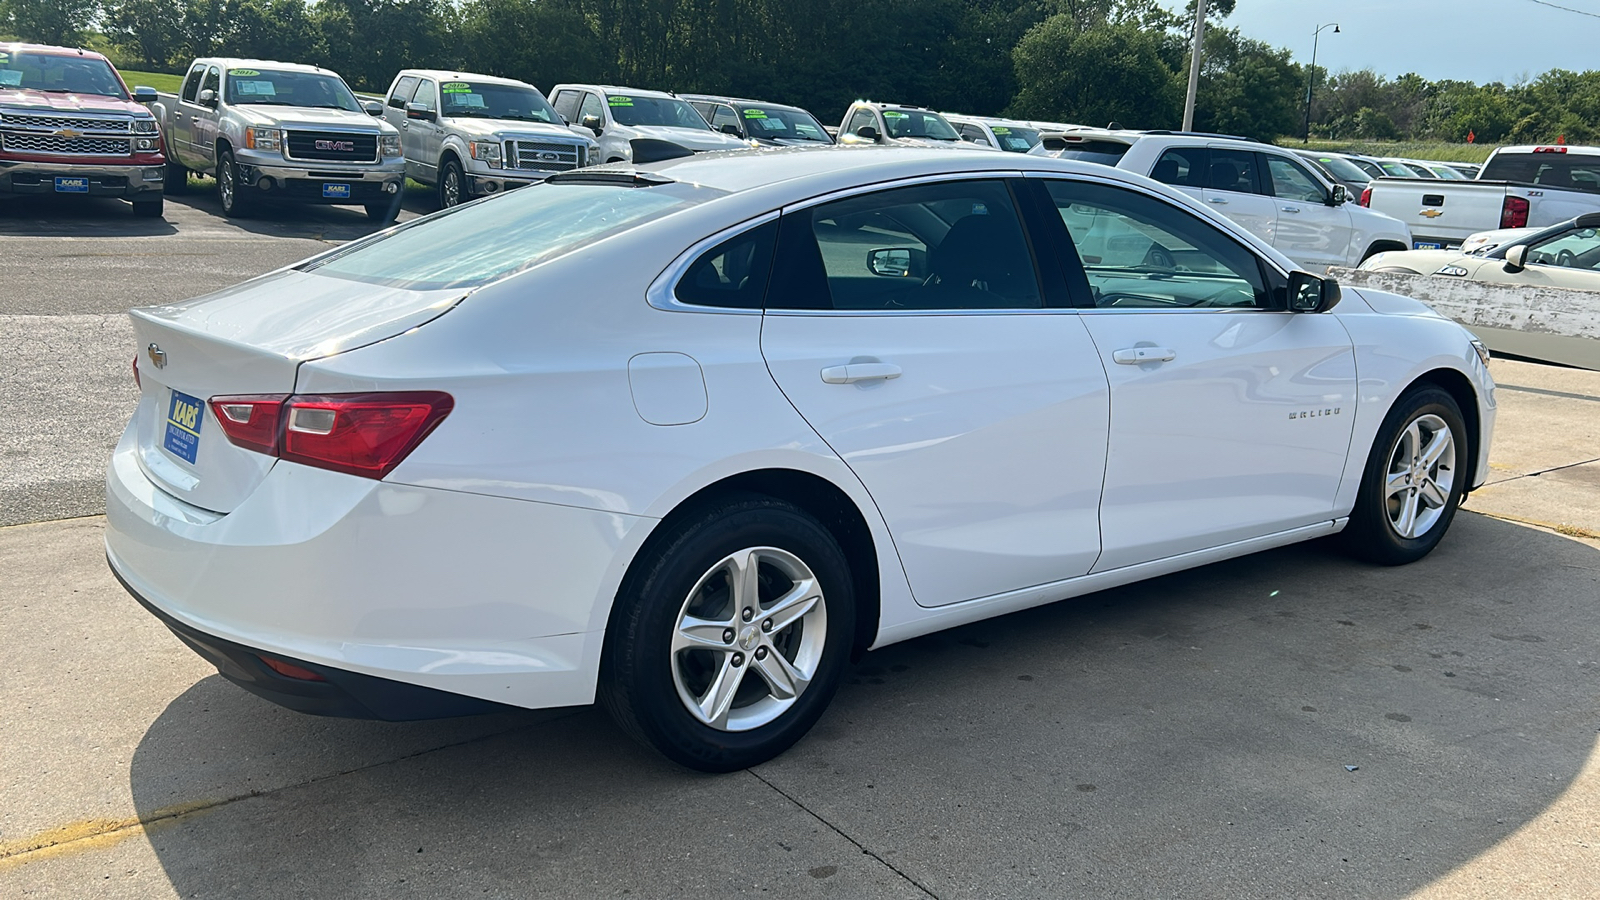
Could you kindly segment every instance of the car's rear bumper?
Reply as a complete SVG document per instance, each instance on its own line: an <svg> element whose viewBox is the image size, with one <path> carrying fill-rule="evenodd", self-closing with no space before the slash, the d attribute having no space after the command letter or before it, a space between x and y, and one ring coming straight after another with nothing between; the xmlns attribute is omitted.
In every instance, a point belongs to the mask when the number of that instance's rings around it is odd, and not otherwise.
<svg viewBox="0 0 1600 900"><path fill-rule="evenodd" d="M112 456L107 479L107 557L112 570L134 595L231 679L286 706L327 714L420 718L449 713L437 692L527 708L582 705L593 701L606 613L623 565L618 551L642 519L577 508L375 481L280 461L234 510L224 516L191 506L163 491L143 472L131 429ZM329 687L297 685L264 667L262 654L323 674Z"/></svg>

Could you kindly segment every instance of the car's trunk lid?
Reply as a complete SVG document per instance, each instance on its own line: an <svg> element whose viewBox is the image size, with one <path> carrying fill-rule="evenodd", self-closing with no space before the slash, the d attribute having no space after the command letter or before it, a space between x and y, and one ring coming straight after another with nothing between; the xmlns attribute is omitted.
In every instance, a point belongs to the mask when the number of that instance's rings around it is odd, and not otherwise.
<svg viewBox="0 0 1600 900"><path fill-rule="evenodd" d="M231 444L208 404L212 397L241 395L289 395L294 391L298 365L397 335L437 317L463 298L465 290L415 291L286 270L192 301L131 311L138 352L142 396L135 415L140 462L147 475L168 492L190 504L216 512L229 513L253 491L276 461L273 457Z"/></svg>

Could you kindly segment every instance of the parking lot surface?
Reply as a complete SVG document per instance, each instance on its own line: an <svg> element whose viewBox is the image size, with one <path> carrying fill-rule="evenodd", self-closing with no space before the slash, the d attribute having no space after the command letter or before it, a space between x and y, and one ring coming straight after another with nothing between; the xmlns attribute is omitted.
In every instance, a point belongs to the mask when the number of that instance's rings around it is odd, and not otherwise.
<svg viewBox="0 0 1600 900"><path fill-rule="evenodd" d="M168 202L175 235L74 238L0 206L0 232L27 249L0 262L25 288L0 315L7 380L0 407L0 510L19 526L0 528L0 636L0 896L55 897L928 897L1596 897L1600 885L1600 374L1496 360L1500 414L1489 486L1474 494L1439 549L1418 564L1389 570L1351 562L1326 541L1285 548L933 635L868 654L816 729L788 754L754 769L716 778L684 772L635 745L591 707L406 724L320 719L284 711L225 682L125 594L104 567L99 471L133 401L120 308L195 294L299 258L366 228L358 210L314 210L308 227L289 214L241 229L216 219L212 198ZM131 248L162 258L197 252L188 291L165 284L166 262L141 275ZM119 226L113 205L78 222L78 231ZM102 265L99 275L71 275L62 288L47 270Z"/></svg>

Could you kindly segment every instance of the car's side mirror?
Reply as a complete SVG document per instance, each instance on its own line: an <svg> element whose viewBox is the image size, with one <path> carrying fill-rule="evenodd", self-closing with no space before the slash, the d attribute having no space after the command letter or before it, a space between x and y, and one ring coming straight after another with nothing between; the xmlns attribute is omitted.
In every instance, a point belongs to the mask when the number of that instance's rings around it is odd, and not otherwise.
<svg viewBox="0 0 1600 900"><path fill-rule="evenodd" d="M435 121L437 117L436 112L430 109L423 104L419 103L409 103L406 107L406 115L408 119L431 121Z"/></svg>
<svg viewBox="0 0 1600 900"><path fill-rule="evenodd" d="M132 96L134 101L141 104L149 104L158 101L158 92L152 87L140 85L133 88Z"/></svg>
<svg viewBox="0 0 1600 900"><path fill-rule="evenodd" d="M744 137L736 124L726 123L718 127L720 132L736 137Z"/></svg>
<svg viewBox="0 0 1600 900"><path fill-rule="evenodd" d="M867 259L867 267L873 274L888 277L905 277L911 275L912 261L912 251L908 248L887 248L870 250Z"/></svg>
<svg viewBox="0 0 1600 900"><path fill-rule="evenodd" d="M581 126L591 130L597 136L601 134L603 130L603 121L600 116L594 115L588 115L581 118Z"/></svg>
<svg viewBox="0 0 1600 900"><path fill-rule="evenodd" d="M1522 271L1526 268L1527 262L1528 246L1524 244L1519 244L1508 249L1505 255L1504 270L1513 273Z"/></svg>
<svg viewBox="0 0 1600 900"><path fill-rule="evenodd" d="M1350 193L1346 186L1342 184L1337 184L1333 186L1329 201L1329 205L1336 206L1349 202L1351 198Z"/></svg>
<svg viewBox="0 0 1600 900"><path fill-rule="evenodd" d="M1325 312L1335 307L1342 297L1341 288L1335 280L1322 278L1307 272L1295 271L1289 277L1287 304L1290 312L1307 313L1318 313Z"/></svg>
<svg viewBox="0 0 1600 900"><path fill-rule="evenodd" d="M383 102L372 100L362 102L362 108L369 116L380 117L384 114L384 107Z"/></svg>
<svg viewBox="0 0 1600 900"><path fill-rule="evenodd" d="M865 125L855 129L855 135L860 138L875 142L879 140L880 134L874 126L870 125Z"/></svg>
<svg viewBox="0 0 1600 900"><path fill-rule="evenodd" d="M211 89L203 89L198 96L198 102L202 105L214 108L217 104L217 96L215 91Z"/></svg>

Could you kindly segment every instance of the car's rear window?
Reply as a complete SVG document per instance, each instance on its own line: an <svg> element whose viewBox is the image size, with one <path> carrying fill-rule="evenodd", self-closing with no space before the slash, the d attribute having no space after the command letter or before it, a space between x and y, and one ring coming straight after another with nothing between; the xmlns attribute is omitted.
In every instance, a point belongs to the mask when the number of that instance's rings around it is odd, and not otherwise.
<svg viewBox="0 0 1600 900"><path fill-rule="evenodd" d="M1478 176L1478 180L1520 182L1588 192L1600 193L1600 156L1543 151L1511 154L1495 154Z"/></svg>
<svg viewBox="0 0 1600 900"><path fill-rule="evenodd" d="M416 291L477 287L715 196L718 190L682 184L635 187L601 184L538 184L495 198L424 218L351 246L343 252L302 265L299 270Z"/></svg>
<svg viewBox="0 0 1600 900"><path fill-rule="evenodd" d="M1099 140L1065 141L1046 139L1044 143L1045 150L1054 151L1057 158L1095 162L1114 167L1130 148L1129 144L1123 142Z"/></svg>

